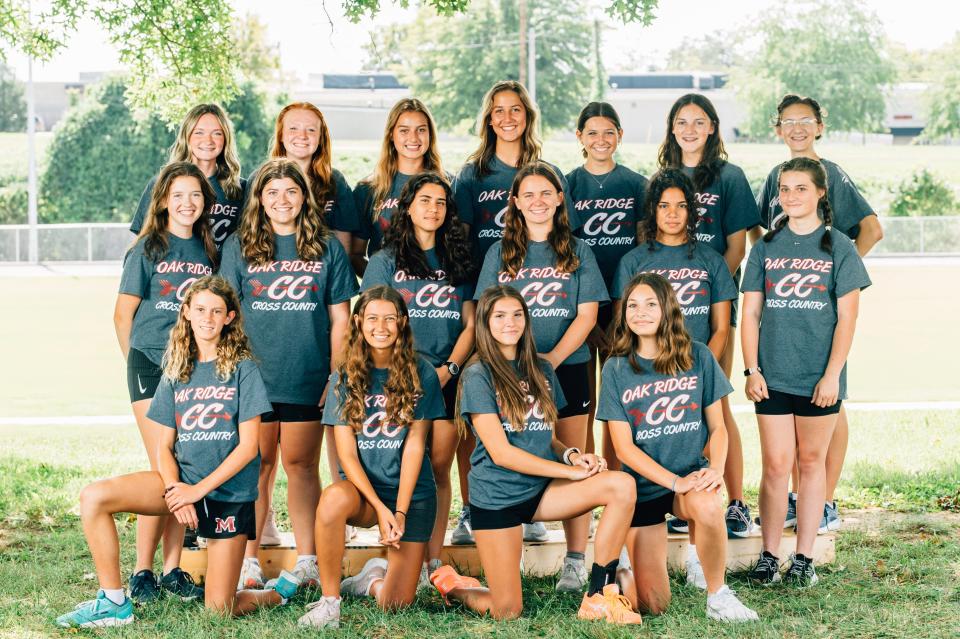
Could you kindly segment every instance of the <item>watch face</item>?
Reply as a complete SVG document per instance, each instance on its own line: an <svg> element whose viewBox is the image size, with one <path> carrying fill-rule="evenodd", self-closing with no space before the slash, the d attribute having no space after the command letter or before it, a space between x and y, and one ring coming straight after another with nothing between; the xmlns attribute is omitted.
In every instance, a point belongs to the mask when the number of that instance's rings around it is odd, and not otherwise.
<svg viewBox="0 0 960 639"><path fill-rule="evenodd" d="M459 374L460 368L456 363L452 362L448 362L447 365L448 370L451 374L455 376Z"/></svg>

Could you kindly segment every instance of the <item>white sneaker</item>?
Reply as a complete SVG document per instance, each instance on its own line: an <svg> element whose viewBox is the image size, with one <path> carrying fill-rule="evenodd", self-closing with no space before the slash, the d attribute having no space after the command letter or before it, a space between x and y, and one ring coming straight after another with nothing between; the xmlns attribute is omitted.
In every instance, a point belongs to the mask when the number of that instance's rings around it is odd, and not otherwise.
<svg viewBox="0 0 960 639"><path fill-rule="evenodd" d="M421 569L416 591L419 592L427 590L433 587L429 579L429 572L427 563L423 563Z"/></svg>
<svg viewBox="0 0 960 639"><path fill-rule="evenodd" d="M244 558L237 588L238 590L251 589L263 589L265 578L262 568L258 562L254 562L249 558Z"/></svg>
<svg viewBox="0 0 960 639"><path fill-rule="evenodd" d="M618 565L618 569L627 570L631 570L632 572L632 567L628 551L625 545L624 545L621 550L619 557Z"/></svg>
<svg viewBox="0 0 960 639"><path fill-rule="evenodd" d="M588 580L588 575L583 560L572 559L565 556L560 577L557 582L555 587L557 592L574 593L581 593Z"/></svg>
<svg viewBox="0 0 960 639"><path fill-rule="evenodd" d="M702 566L699 559L690 559L688 558L685 563L686 571L686 580L689 585L692 585L701 590L706 590L707 586Z"/></svg>
<svg viewBox="0 0 960 639"><path fill-rule="evenodd" d="M372 582L377 579L384 578L387 570L387 561L380 557L369 559L358 574L352 577L348 577L341 582L341 592L357 596L368 596Z"/></svg>
<svg viewBox="0 0 960 639"><path fill-rule="evenodd" d="M345 525L345 543L348 543L356 537L358 533L358 531L356 527L349 524Z"/></svg>
<svg viewBox="0 0 960 639"><path fill-rule="evenodd" d="M274 509L270 508L268 512L260 538L260 546L279 546L282 542L281 534L276 525Z"/></svg>
<svg viewBox="0 0 960 639"><path fill-rule="evenodd" d="M339 628L341 598L322 597L317 601L307 604L306 608L307 612L297 620L298 626L304 627L325 628L323 627Z"/></svg>
<svg viewBox="0 0 960 639"><path fill-rule="evenodd" d="M724 584L716 593L708 595L707 599L706 614L708 618L726 622L738 622L759 620L756 612L746 607L736 596L735 592Z"/></svg>
<svg viewBox="0 0 960 639"><path fill-rule="evenodd" d="M548 533L543 522L534 522L532 523L522 525L523 535L523 541L528 542L544 542L548 540Z"/></svg>
<svg viewBox="0 0 960 639"><path fill-rule="evenodd" d="M315 561L298 561L291 572L301 581L301 588L319 588L319 574L318 567Z"/></svg>

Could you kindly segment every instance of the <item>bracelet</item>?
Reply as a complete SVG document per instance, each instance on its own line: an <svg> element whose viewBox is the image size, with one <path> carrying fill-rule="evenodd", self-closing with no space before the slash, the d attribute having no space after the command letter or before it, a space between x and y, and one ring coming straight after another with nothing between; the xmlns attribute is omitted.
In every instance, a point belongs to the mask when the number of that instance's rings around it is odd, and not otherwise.
<svg viewBox="0 0 960 639"><path fill-rule="evenodd" d="M563 462L567 465L572 465L570 458L574 453L579 454L583 454L577 447L571 447L566 449L563 453L562 458Z"/></svg>
<svg viewBox="0 0 960 639"><path fill-rule="evenodd" d="M407 513L403 511L399 510L398 510L394 512L396 513L394 514L402 514L405 518L407 515Z"/></svg>
<svg viewBox="0 0 960 639"><path fill-rule="evenodd" d="M680 476L676 475L675 475L671 488L671 492L676 492L675 487L676 489L676 484Z"/></svg>

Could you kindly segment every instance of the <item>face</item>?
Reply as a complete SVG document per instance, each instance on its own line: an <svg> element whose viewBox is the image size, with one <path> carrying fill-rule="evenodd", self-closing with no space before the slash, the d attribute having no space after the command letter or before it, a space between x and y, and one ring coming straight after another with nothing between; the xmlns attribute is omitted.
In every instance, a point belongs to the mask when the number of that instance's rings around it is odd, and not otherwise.
<svg viewBox="0 0 960 639"><path fill-rule="evenodd" d="M413 226L417 229L432 232L437 231L445 220L447 203L446 192L444 188L436 184L426 183L418 190L409 208L409 213Z"/></svg>
<svg viewBox="0 0 960 639"><path fill-rule="evenodd" d="M616 150L623 132L618 129L615 123L604 117L596 116L588 119L584 125L583 130L577 132L577 136L590 158L599 161L604 161L610 159Z"/></svg>
<svg viewBox="0 0 960 639"><path fill-rule="evenodd" d="M166 205L169 215L169 224L184 229L191 229L203 212L204 204L203 194L199 180L192 176L181 176L174 179L168 191Z"/></svg>
<svg viewBox="0 0 960 639"><path fill-rule="evenodd" d="M282 142L288 158L296 160L307 160L312 158L320 143L321 122L319 117L310 110L297 108L289 111L283 116L282 131Z"/></svg>
<svg viewBox="0 0 960 639"><path fill-rule="evenodd" d="M424 114L419 112L409 111L401 114L392 132L392 141L399 156L409 160L418 160L428 151L430 140L428 120Z"/></svg>
<svg viewBox="0 0 960 639"><path fill-rule="evenodd" d="M189 136L188 143L193 161L207 162L216 160L222 154L225 144L225 132L218 118L213 113L207 113L199 118Z"/></svg>
<svg viewBox="0 0 960 639"><path fill-rule="evenodd" d="M533 225L542 225L551 222L563 197L562 192L557 190L547 178L539 175L531 175L526 177L520 182L518 194L514 200L528 226Z"/></svg>
<svg viewBox="0 0 960 639"><path fill-rule="evenodd" d="M673 124L673 134L682 151L688 153L699 153L703 151L708 139L715 131L715 126L703 109L695 104L688 104L681 108L675 116Z"/></svg>
<svg viewBox="0 0 960 639"><path fill-rule="evenodd" d="M824 190L816 188L811 178L805 171L790 171L781 174L779 184L779 195L782 209L791 218L805 217L811 214L816 214L819 199L825 194Z"/></svg>
<svg viewBox="0 0 960 639"><path fill-rule="evenodd" d="M493 98L493 106L490 117L490 124L497 138L505 142L513 142L519 140L525 131L527 114L519 95L515 92L507 90L497 93Z"/></svg>
<svg viewBox="0 0 960 639"><path fill-rule="evenodd" d="M301 211L304 203L304 193L292 178L279 178L268 181L261 194L261 203L268 218L271 222L275 230L292 228L297 217Z"/></svg>
<svg viewBox="0 0 960 639"><path fill-rule="evenodd" d="M806 152L813 146L817 136L822 135L824 124L817 122L815 112L808 104L794 104L784 109L779 118L779 122L776 128L777 133L794 153Z"/></svg>
<svg viewBox="0 0 960 639"><path fill-rule="evenodd" d="M489 329L493 338L498 344L506 346L516 346L522 337L525 326L525 317L522 303L515 299L506 297L498 300L494 303L489 320Z"/></svg>
<svg viewBox="0 0 960 639"><path fill-rule="evenodd" d="M187 307L186 314L191 326L192 331L197 341L218 341L223 328L234 320L236 313L232 311L228 311L226 301L222 298L209 290L202 290L192 296L190 303Z"/></svg>
<svg viewBox="0 0 960 639"><path fill-rule="evenodd" d="M680 188L670 187L663 192L657 205L656 214L656 219L658 234L668 237L685 238L689 211L684 193Z"/></svg>
<svg viewBox="0 0 960 639"><path fill-rule="evenodd" d="M626 300L625 312L627 325L633 333L640 337L654 337L661 322L663 311L659 301L653 289L648 284L640 284L632 289Z"/></svg>
<svg viewBox="0 0 960 639"><path fill-rule="evenodd" d="M360 318L355 317L355 321L359 321L364 339L371 348L378 349L392 348L398 339L399 333L399 314L394 304L385 300L373 300L366 305Z"/></svg>

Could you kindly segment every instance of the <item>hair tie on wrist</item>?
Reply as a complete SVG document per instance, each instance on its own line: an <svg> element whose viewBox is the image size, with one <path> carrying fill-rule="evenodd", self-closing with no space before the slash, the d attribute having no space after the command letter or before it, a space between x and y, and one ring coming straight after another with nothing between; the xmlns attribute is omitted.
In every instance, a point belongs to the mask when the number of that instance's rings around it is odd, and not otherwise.
<svg viewBox="0 0 960 639"><path fill-rule="evenodd" d="M676 489L676 484L679 478L678 474L677 476L676 474L672 484L671 490L672 492L676 492L675 487Z"/></svg>

